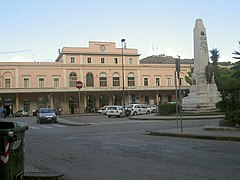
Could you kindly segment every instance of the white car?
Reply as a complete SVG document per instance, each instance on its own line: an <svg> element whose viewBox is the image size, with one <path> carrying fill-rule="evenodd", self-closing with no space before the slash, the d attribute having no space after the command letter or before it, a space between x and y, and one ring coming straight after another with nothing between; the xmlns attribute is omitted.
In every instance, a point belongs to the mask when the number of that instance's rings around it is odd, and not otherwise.
<svg viewBox="0 0 240 180"><path fill-rule="evenodd" d="M150 109L147 105L143 104L130 104L126 106L126 110L128 114L132 116L145 114L149 114L151 113Z"/></svg>
<svg viewBox="0 0 240 180"><path fill-rule="evenodd" d="M105 114L105 116L108 110L108 107L110 106L104 106L101 110L101 114Z"/></svg>
<svg viewBox="0 0 240 180"><path fill-rule="evenodd" d="M125 116L125 111L123 106L108 106L108 110L107 110L106 114L110 119L112 116L121 117Z"/></svg>

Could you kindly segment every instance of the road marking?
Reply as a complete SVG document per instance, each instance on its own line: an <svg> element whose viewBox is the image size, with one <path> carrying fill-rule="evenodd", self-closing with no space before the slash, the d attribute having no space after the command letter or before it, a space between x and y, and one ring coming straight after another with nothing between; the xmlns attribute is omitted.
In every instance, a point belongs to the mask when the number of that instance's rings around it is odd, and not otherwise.
<svg viewBox="0 0 240 180"><path fill-rule="evenodd" d="M104 125L119 124L126 124L139 123L143 123L156 122L160 122L158 121L151 120L145 121L138 121L134 120L136 121L130 120L126 121L121 121L107 122L90 122L87 124L94 125Z"/></svg>

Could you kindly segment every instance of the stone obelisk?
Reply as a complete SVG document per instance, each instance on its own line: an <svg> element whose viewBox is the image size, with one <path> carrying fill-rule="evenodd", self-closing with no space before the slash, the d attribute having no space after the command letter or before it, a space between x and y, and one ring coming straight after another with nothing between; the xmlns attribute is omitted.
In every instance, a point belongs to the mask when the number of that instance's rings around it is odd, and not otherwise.
<svg viewBox="0 0 240 180"><path fill-rule="evenodd" d="M189 95L182 100L182 110L185 111L192 111L199 112L210 111L214 111L217 109L216 108L215 104L219 101L221 100L220 94L217 90L216 84L215 83L209 84L207 84L205 73L205 69L208 64L209 60L209 59L206 30L201 19L197 19L195 23L195 26L193 31L194 37L194 69L192 77L192 84L190 88L190 92Z"/></svg>

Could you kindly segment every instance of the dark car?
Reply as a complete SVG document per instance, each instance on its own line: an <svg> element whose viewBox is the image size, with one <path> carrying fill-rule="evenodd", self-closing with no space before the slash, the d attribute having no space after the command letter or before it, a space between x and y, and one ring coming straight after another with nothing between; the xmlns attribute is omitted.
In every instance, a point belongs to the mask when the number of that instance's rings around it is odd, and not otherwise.
<svg viewBox="0 0 240 180"><path fill-rule="evenodd" d="M46 123L50 122L48 123L52 122L56 123L57 121L57 116L55 112L52 108L40 108L38 112L36 117L37 121L37 123Z"/></svg>
<svg viewBox="0 0 240 180"><path fill-rule="evenodd" d="M17 111L14 115L16 117L18 117L29 116L29 112L22 110Z"/></svg>

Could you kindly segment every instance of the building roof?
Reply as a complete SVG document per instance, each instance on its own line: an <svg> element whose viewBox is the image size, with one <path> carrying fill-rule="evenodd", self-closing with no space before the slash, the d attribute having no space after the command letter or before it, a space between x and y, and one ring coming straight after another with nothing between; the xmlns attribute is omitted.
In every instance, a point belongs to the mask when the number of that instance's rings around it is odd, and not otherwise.
<svg viewBox="0 0 240 180"><path fill-rule="evenodd" d="M140 64L175 64L175 59L177 59L171 56L167 56L163 54L159 55L155 55L144 58L140 60ZM180 59L181 64L194 64L194 60L192 59Z"/></svg>

